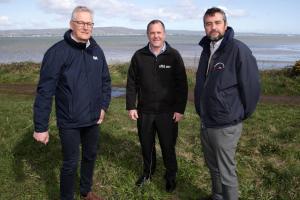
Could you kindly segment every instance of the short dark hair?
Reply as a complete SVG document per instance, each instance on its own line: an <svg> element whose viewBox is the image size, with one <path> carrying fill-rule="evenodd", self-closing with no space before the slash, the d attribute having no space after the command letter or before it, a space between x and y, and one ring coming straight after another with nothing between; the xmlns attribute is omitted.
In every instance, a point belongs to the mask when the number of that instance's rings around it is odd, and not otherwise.
<svg viewBox="0 0 300 200"><path fill-rule="evenodd" d="M214 13L219 13L223 15L223 19L226 25L227 21L227 18L225 13L224 10L223 10L220 8L216 7L212 7L212 8L207 9L203 17L203 21L205 25L205 17L208 16L213 16L216 14Z"/></svg>
<svg viewBox="0 0 300 200"><path fill-rule="evenodd" d="M151 21L150 21L147 26L147 35L151 25L159 23L162 25L164 32L165 30L165 25L164 24L161 20L155 19Z"/></svg>

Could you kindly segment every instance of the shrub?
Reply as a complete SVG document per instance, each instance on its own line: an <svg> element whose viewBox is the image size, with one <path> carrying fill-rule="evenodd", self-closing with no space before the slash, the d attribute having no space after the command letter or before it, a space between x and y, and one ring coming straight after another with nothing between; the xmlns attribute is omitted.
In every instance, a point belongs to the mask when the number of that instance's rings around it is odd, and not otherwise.
<svg viewBox="0 0 300 200"><path fill-rule="evenodd" d="M291 75L294 76L299 76L300 74L300 60L298 60L298 62L297 60L292 68Z"/></svg>

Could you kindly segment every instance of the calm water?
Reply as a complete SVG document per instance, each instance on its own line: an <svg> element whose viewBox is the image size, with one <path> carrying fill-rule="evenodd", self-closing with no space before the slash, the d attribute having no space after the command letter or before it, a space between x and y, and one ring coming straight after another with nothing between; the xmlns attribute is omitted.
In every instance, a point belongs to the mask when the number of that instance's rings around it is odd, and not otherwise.
<svg viewBox="0 0 300 200"><path fill-rule="evenodd" d="M248 45L257 59L260 69L275 68L280 68L294 64L295 61L300 59L300 35L293 35L289 36L283 35L259 35L249 36L241 35L236 37ZM13 38L5 37L0 37L0 63L6 63L24 61L30 61L41 62L44 53L51 45L62 39L62 37L17 37ZM134 52L138 49L143 47L147 42L146 36L100 36L94 37L103 49L109 64L121 62L129 62ZM182 54L186 66L194 68L197 67L199 57L202 50L198 43L202 36L186 35L167 35L167 41Z"/></svg>

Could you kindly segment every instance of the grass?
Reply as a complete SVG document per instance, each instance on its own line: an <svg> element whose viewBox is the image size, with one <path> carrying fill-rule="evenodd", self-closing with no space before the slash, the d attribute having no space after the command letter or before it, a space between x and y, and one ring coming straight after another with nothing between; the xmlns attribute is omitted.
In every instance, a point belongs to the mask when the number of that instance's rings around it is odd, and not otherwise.
<svg viewBox="0 0 300 200"><path fill-rule="evenodd" d="M278 70L265 70L260 72L262 91L262 95L279 95L296 96L300 96L300 76L290 76L291 67ZM22 63L0 64L0 83L6 83L29 84L34 84L38 81L40 64L36 63L28 62L20 62ZM125 63L123 64L117 64L109 66L110 73L113 81L112 82L114 86L125 86L126 84L127 72L129 63ZM189 90L192 91L194 87L195 83L195 69L187 69L187 75Z"/></svg>
<svg viewBox="0 0 300 200"><path fill-rule="evenodd" d="M204 163L199 136L199 120L191 103L188 104L185 118L180 125L180 132L177 144L177 151L179 167L178 176L178 186L175 192L171 194L165 192L163 179L164 169L159 146L157 146L158 152L157 170L151 182L140 189L135 188L134 184L136 179L140 174L142 161L135 122L130 121L125 110L125 100L121 98L114 98L104 123L101 127L100 146L94 176L94 183L93 190L110 200L141 199L157 199L170 200L179 199L183 200L194 199L208 195L210 191L210 180L207 168ZM244 129L237 152L238 172L239 176L241 199L248 200L254 199L271 200L300 199L300 155L299 151L300 137L300 106L294 106L259 104L258 108L253 117L244 123ZM59 199L59 171L61 164L61 148L57 129L55 125L55 116L51 115L50 126L50 143L45 146L32 140L32 112L33 96L19 96L1 94L0 114L0 199L14 199L18 200L41 199Z"/></svg>
<svg viewBox="0 0 300 200"><path fill-rule="evenodd" d="M28 84L33 83L37 83L39 77L40 65L39 63L27 62L17 62L19 63L1 64L0 65L0 83L13 83L24 84L24 83Z"/></svg>
<svg viewBox="0 0 300 200"><path fill-rule="evenodd" d="M176 148L179 167L178 176L178 186L174 193L170 194L165 192L163 179L164 169L159 144L157 150L158 159L156 172L151 182L147 183L143 188L136 188L134 184L142 169L142 160L135 122L129 120L125 108L125 98L114 98L103 124L100 129L99 151L95 169L93 191L109 200L192 200L210 194L210 179L208 170L204 163L199 136L199 119L194 110L193 104L189 102L187 108L184 120L180 123L179 134ZM242 200L293 200L300 199L300 155L299 151L300 143L300 105L266 104L260 102L254 115L244 123L243 134L240 140L237 153L238 171L240 186L240 195ZM11 94L0 94L0 199L31 200L41 199L46 200L59 199L59 172L61 164L61 147L53 111L50 120L50 143L45 146L34 141L32 137L33 130L32 113L33 96L27 95L19 95ZM263 90L264 95L282 95L299 96L299 77L292 77L284 70L261 71ZM34 84L38 81L39 64L27 62L0 65L0 83L13 84ZM110 66L110 70L114 85L124 86L129 63ZM194 70L187 70L189 86L192 90L194 83ZM75 199L79 199L78 191Z"/></svg>
<svg viewBox="0 0 300 200"><path fill-rule="evenodd" d="M291 75L291 68L284 68L286 69L276 70L272 70L262 71L260 74L261 79L262 83L262 93L268 95L279 95L296 96L300 96L300 76L295 76Z"/></svg>

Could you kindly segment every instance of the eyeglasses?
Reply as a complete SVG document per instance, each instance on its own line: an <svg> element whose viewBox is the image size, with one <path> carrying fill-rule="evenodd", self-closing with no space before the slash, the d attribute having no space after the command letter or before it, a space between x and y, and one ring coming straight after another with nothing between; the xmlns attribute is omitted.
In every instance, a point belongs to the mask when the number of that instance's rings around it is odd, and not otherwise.
<svg viewBox="0 0 300 200"><path fill-rule="evenodd" d="M89 28L93 28L94 24L95 23L89 22L78 21L72 20L75 24L76 23L77 26L81 28L84 28L86 24L87 28L91 29Z"/></svg>

